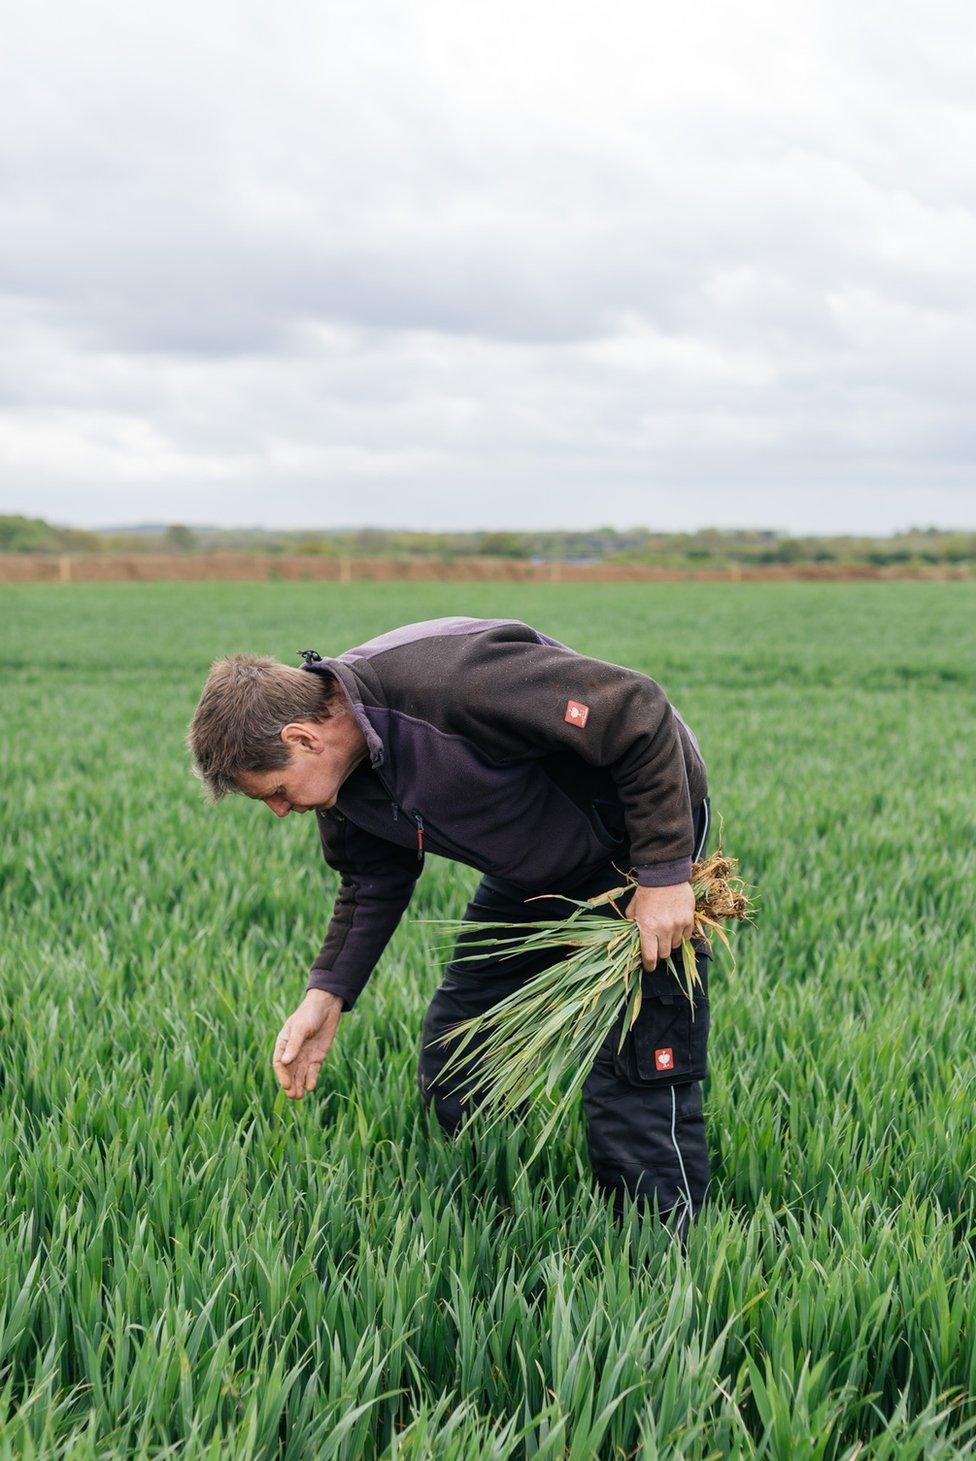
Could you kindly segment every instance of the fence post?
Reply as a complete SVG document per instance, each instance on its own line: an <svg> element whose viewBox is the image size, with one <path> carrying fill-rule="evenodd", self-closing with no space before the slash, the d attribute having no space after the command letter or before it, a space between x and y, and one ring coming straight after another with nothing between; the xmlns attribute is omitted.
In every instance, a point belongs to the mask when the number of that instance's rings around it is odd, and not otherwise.
<svg viewBox="0 0 976 1461"><path fill-rule="evenodd" d="M559 562L553 561L550 564L550 571L549 576L551 582L559 582L561 578L561 566Z"/></svg>
<svg viewBox="0 0 976 1461"><path fill-rule="evenodd" d="M340 583L350 583L352 580L352 561L349 556L345 555L340 559Z"/></svg>
<svg viewBox="0 0 976 1461"><path fill-rule="evenodd" d="M59 582L68 584L71 580L71 558L67 555L61 555L59 558Z"/></svg>

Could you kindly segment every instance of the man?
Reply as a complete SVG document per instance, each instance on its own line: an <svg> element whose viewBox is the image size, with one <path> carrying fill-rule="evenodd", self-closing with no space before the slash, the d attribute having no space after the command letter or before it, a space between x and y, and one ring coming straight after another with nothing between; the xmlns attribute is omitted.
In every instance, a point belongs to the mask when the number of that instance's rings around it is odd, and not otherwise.
<svg viewBox="0 0 976 1461"><path fill-rule="evenodd" d="M692 860L706 851L709 816L706 773L696 738L655 681L636 671L583 655L520 621L451 617L404 625L330 659L307 649L296 667L244 653L214 663L187 733L195 770L212 802L233 791L263 801L278 816L315 811L325 861L342 875L334 911L303 1000L278 1035L272 1064L282 1088L294 1100L312 1090L343 1013L352 1009L407 905L428 851L471 865L484 874L465 917L489 923L565 915L567 903L525 901L546 892L590 899L619 886L629 871L638 885L624 912L638 923L645 971L641 1015L619 1051L619 1024L598 1054L582 1091L590 1159L601 1189L613 1193L618 1215L628 1195L656 1207L683 1235L704 1201L710 1170L702 1107L708 1032L707 952L697 946L700 981L694 1009L664 961L693 932ZM450 1047L430 1043L459 1021L487 1008L557 956L467 959L461 938L424 1019L418 1077L421 1094L447 1132L456 1133L466 1109L450 1082L437 1079Z"/></svg>

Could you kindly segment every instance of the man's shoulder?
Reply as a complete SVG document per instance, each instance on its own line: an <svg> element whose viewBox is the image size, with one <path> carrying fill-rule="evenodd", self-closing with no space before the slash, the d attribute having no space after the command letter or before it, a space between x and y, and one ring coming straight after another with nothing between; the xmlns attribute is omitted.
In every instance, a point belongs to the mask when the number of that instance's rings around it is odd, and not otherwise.
<svg viewBox="0 0 976 1461"><path fill-rule="evenodd" d="M449 616L403 625L342 653L335 662L358 682L364 703L426 721L443 730L454 730L458 715L464 714L469 702L492 696L511 682L511 656L526 649L558 645L557 653L567 649L522 620Z"/></svg>
<svg viewBox="0 0 976 1461"><path fill-rule="evenodd" d="M406 624L385 632L343 652L337 658L342 662L350 663L359 660L371 660L398 650L407 650L417 646L433 648L428 641L442 639L461 639L503 631L507 637L526 638L547 643L555 643L521 620L482 618L467 616L446 616Z"/></svg>

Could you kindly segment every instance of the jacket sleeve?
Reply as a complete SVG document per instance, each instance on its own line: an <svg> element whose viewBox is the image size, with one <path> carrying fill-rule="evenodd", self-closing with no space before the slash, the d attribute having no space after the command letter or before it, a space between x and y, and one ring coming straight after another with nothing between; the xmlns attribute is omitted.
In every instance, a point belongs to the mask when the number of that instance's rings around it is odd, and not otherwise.
<svg viewBox="0 0 976 1461"><path fill-rule="evenodd" d="M312 965L306 989L326 990L342 997L345 1009L351 1009L385 948L411 898L421 866L415 852L392 844L356 826L340 813L333 810L316 813L323 853L326 863L342 875L332 915L321 950Z"/></svg>
<svg viewBox="0 0 976 1461"><path fill-rule="evenodd" d="M451 716L457 728L496 759L513 759L535 751L569 750L610 773L623 806L635 879L644 886L668 886L690 880L694 833L685 745L666 693L657 682L638 671L584 655L539 634L528 625L509 625L478 637L484 642L465 664L465 674L453 683ZM705 788L705 768L695 750L689 747L698 783Z"/></svg>

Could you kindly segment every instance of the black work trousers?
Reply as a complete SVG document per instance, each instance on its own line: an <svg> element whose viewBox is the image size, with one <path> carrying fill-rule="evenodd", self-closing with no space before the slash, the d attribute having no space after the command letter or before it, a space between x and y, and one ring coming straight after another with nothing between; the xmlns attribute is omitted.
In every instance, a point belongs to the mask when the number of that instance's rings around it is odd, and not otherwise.
<svg viewBox="0 0 976 1461"><path fill-rule="evenodd" d="M702 1207L711 1174L702 1106L702 1081L707 1072L709 954L695 941L699 982L692 1003L664 959L643 974L642 1006L638 1018L618 1052L622 1021L619 1016L587 1074L582 1094L589 1158L596 1181L606 1196L612 1193L618 1219L629 1197L658 1212L685 1243L689 1224ZM550 950L503 959L495 952L476 959L460 958L471 952L462 933L427 1010L422 1029L418 1082L425 1106L432 1104L441 1127L455 1136L470 1105L479 1103L479 1088L466 1089L477 1069L477 1041L453 1078L465 1093L454 1090L451 1076L436 1080L454 1043L430 1044L459 1022L483 1012L564 954ZM483 876L465 912L466 919L485 924L566 917L572 906L555 898L526 903L527 891L494 876ZM624 880L608 854L608 863L575 888L555 890L583 900L620 886ZM695 810L695 860L707 854L710 804L707 797ZM594 912L614 915L613 904L595 904ZM499 937L513 938L517 934L499 930Z"/></svg>

